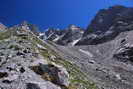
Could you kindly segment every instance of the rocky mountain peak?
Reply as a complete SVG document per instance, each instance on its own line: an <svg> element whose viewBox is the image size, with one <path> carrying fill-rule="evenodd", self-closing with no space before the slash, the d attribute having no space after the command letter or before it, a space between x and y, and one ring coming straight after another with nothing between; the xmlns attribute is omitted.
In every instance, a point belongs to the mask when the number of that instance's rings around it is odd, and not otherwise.
<svg viewBox="0 0 133 89"><path fill-rule="evenodd" d="M75 25L72 24L68 26L68 29L71 30L79 30L81 28Z"/></svg>
<svg viewBox="0 0 133 89"><path fill-rule="evenodd" d="M129 9L130 8L128 8L121 6L114 6L112 7L111 7L107 9L102 9L97 13L95 17L92 21L90 25L88 26L87 30L84 34L85 37L88 33L93 32L98 32L99 31L104 32L110 29L108 28L110 27L118 21L115 20L117 20L121 17L119 16L124 14L122 13L129 14L124 12Z"/></svg>
<svg viewBox="0 0 133 89"><path fill-rule="evenodd" d="M28 25L29 24L28 21L24 20L26 21L22 21L21 24L21 25L25 26L23 25Z"/></svg>
<svg viewBox="0 0 133 89"><path fill-rule="evenodd" d="M113 39L120 33L124 31L132 30L133 16L133 8L126 7L117 5L118 6L114 6L107 9L103 9L98 12L95 17L91 22L91 23L88 27L86 31L84 32L83 37L78 44L86 45L89 44L97 44L105 42Z"/></svg>

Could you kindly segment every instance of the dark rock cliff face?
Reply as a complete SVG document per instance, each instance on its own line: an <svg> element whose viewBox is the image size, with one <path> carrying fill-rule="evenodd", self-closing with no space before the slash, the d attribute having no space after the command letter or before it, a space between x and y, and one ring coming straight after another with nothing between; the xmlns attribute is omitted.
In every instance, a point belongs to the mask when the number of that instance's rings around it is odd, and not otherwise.
<svg viewBox="0 0 133 89"><path fill-rule="evenodd" d="M75 45L72 43L76 40L80 39L82 36L84 32L83 29L74 25L72 25L67 28L69 29L67 29L65 34L63 34L65 35L61 37L57 42L57 44L64 45L68 45L69 43Z"/></svg>
<svg viewBox="0 0 133 89"><path fill-rule="evenodd" d="M113 7L112 7L108 9L104 9L100 10L92 21L90 25L88 27L86 32L85 30L84 36L88 35L88 34L92 32L90 31L94 32L98 32L97 33L99 32L100 34L100 31L103 32L108 30L110 26L111 27L115 22L116 24L116 19L118 19L122 13L122 12L126 12L124 11L128 9L122 6L115 6Z"/></svg>
<svg viewBox="0 0 133 89"><path fill-rule="evenodd" d="M58 39L60 37L67 31L58 29L51 28L50 28L45 32L46 40L54 41L55 43Z"/></svg>
<svg viewBox="0 0 133 89"><path fill-rule="evenodd" d="M112 7L111 7L107 9L103 9L98 12L96 16L92 21L90 25L89 25L82 38L77 44L78 45L90 45L102 43L113 39L120 33L124 31L127 31L132 30L133 26L133 8L129 8L122 6L114 6Z"/></svg>

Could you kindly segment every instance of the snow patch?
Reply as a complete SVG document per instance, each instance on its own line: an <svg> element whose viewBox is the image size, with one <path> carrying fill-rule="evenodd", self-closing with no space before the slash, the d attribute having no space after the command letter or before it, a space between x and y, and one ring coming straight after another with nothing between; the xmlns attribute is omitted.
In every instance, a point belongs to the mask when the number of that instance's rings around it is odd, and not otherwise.
<svg viewBox="0 0 133 89"><path fill-rule="evenodd" d="M39 36L41 36L45 35L45 33L39 33Z"/></svg>
<svg viewBox="0 0 133 89"><path fill-rule="evenodd" d="M46 38L48 39L55 33L51 33L53 34L51 34Z"/></svg>
<svg viewBox="0 0 133 89"><path fill-rule="evenodd" d="M105 35L109 35L113 33L113 31L112 30L108 30L105 34Z"/></svg>
<svg viewBox="0 0 133 89"><path fill-rule="evenodd" d="M64 34L60 36L56 35L58 37L53 40L55 43L57 41L65 35L66 34Z"/></svg>
<svg viewBox="0 0 133 89"><path fill-rule="evenodd" d="M116 78L119 80L121 80L120 74L116 74Z"/></svg>
<svg viewBox="0 0 133 89"><path fill-rule="evenodd" d="M125 23L123 21L118 21L117 23L121 24Z"/></svg>
<svg viewBox="0 0 133 89"><path fill-rule="evenodd" d="M114 29L114 26L112 26L108 29L110 30Z"/></svg>
<svg viewBox="0 0 133 89"><path fill-rule="evenodd" d="M55 42L59 40L60 38L60 36L56 36L58 37L53 40Z"/></svg>
<svg viewBox="0 0 133 89"><path fill-rule="evenodd" d="M37 44L37 47L41 49L47 49L45 47L39 44Z"/></svg>
<svg viewBox="0 0 133 89"><path fill-rule="evenodd" d="M83 32L85 31L80 31L81 34L85 33Z"/></svg>
<svg viewBox="0 0 133 89"><path fill-rule="evenodd" d="M88 51L87 51L80 49L79 50L79 51L91 57L93 57L93 54Z"/></svg>
<svg viewBox="0 0 133 89"><path fill-rule="evenodd" d="M78 39L73 41L71 44L73 47L81 38Z"/></svg>

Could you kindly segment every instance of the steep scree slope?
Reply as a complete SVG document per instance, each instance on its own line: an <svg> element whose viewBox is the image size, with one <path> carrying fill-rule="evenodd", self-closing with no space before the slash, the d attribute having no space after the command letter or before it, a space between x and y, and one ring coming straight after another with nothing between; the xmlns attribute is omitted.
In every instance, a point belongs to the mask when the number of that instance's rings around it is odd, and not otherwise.
<svg viewBox="0 0 133 89"><path fill-rule="evenodd" d="M80 71L78 67L67 60L62 59L57 53L52 50L48 44L40 39L29 30L23 26L17 26L9 28L6 31L0 32L0 89L97 89L96 85L94 83L87 79L86 74Z"/></svg>

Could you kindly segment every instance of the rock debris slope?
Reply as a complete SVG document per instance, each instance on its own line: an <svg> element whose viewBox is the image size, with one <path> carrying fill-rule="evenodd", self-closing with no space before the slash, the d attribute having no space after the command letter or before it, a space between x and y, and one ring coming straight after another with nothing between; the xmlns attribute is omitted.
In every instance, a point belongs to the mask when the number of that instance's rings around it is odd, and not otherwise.
<svg viewBox="0 0 133 89"><path fill-rule="evenodd" d="M87 79L86 74L80 71L78 67L67 60L67 61L61 58L56 52L52 51L52 50L48 44L40 39L32 32L31 32L29 28L27 28L27 25L16 25L16 26L9 28L7 28L7 30L0 32L0 89L97 89L96 85L91 81Z"/></svg>
<svg viewBox="0 0 133 89"><path fill-rule="evenodd" d="M130 8L122 6L113 6L108 9L104 9L99 12L94 19L87 29L84 33L82 38L80 39L76 45L77 46L62 46L52 43L54 42L48 42L55 46L55 51L65 59L67 59L71 61L80 67L84 73L87 73L89 78L95 82L101 89L133 89L133 39L133 8Z"/></svg>

